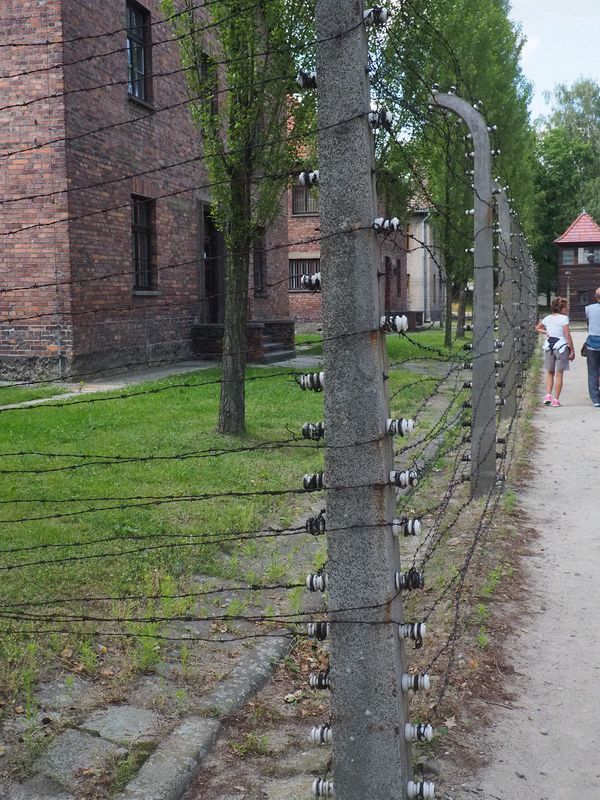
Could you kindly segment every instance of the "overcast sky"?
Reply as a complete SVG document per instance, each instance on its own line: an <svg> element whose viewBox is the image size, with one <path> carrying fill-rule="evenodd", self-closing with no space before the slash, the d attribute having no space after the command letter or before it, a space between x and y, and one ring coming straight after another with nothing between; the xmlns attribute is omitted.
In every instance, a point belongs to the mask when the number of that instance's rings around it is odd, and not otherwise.
<svg viewBox="0 0 600 800"><path fill-rule="evenodd" d="M600 81L600 0L520 0L511 0L513 19L521 24L527 40L522 57L523 72L535 86L531 110L533 119L549 110L542 96L544 91L551 90L559 83L571 84L580 76Z"/></svg>

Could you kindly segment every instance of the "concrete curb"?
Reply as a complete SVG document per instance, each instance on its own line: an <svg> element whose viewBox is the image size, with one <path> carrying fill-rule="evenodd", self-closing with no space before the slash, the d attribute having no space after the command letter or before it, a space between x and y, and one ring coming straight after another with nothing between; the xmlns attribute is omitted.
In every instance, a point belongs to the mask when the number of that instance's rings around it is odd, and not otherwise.
<svg viewBox="0 0 600 800"><path fill-rule="evenodd" d="M215 717L222 717L239 711L251 697L263 687L270 677L276 664L285 656L290 647L290 640L282 637L264 639L237 664L229 678L204 699L203 706L214 713L214 717L190 717L183 721L160 745L144 764L137 775L114 800L179 800L189 786L195 773L201 762L209 753L222 727L221 722Z"/></svg>

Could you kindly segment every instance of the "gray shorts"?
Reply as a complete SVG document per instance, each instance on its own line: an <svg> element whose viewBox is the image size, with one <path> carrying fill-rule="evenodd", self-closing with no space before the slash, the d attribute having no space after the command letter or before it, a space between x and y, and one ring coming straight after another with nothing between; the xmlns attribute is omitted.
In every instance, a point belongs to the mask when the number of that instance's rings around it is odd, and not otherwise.
<svg viewBox="0 0 600 800"><path fill-rule="evenodd" d="M544 351L544 367L547 372L555 373L555 371L561 373L569 370L570 362L569 363L570 348L567 346L561 350L561 352L555 354L553 351L549 350Z"/></svg>

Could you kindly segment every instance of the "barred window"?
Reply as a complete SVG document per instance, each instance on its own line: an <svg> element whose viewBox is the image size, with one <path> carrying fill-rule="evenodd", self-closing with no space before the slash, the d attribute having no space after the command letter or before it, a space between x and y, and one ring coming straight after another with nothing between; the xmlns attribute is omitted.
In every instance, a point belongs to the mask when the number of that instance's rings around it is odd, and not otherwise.
<svg viewBox="0 0 600 800"><path fill-rule="evenodd" d="M314 274L320 271L320 259L289 259L289 289L296 291L303 290L301 284L301 276L305 274Z"/></svg>
<svg viewBox="0 0 600 800"><path fill-rule="evenodd" d="M150 33L150 12L138 5L128 0L127 5L127 54L128 76L128 92L131 97L146 101L150 100L150 71L149 67Z"/></svg>
<svg viewBox="0 0 600 800"><path fill-rule="evenodd" d="M154 290L155 277L152 263L153 255L153 231L154 201L143 197L132 195L132 261L133 265L134 289L141 290Z"/></svg>
<svg viewBox="0 0 600 800"><path fill-rule="evenodd" d="M315 215L319 213L318 193L318 189L302 186L295 186L292 190L292 215Z"/></svg>

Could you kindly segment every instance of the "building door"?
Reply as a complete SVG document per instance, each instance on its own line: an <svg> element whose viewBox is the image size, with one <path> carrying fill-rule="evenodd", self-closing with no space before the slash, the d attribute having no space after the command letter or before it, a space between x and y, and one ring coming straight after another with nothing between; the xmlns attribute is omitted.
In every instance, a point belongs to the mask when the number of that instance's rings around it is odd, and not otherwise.
<svg viewBox="0 0 600 800"><path fill-rule="evenodd" d="M202 208L203 250L204 281L203 287L207 318L207 323L222 323L224 316L224 290L223 267L223 236L217 229L210 214L210 206L204 204Z"/></svg>

